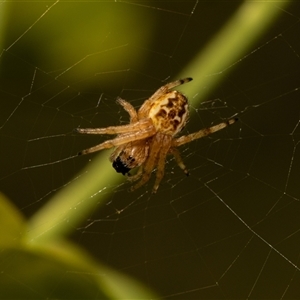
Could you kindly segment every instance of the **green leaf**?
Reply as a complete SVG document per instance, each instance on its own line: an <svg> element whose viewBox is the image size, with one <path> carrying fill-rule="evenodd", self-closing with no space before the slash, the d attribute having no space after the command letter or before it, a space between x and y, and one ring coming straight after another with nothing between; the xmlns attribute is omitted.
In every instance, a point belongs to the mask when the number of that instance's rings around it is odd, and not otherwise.
<svg viewBox="0 0 300 300"><path fill-rule="evenodd" d="M0 226L1 230L0 239L0 247L9 247L14 246L19 244L24 235L26 231L26 225L22 215L13 204L13 203L8 200L4 195L0 193Z"/></svg>

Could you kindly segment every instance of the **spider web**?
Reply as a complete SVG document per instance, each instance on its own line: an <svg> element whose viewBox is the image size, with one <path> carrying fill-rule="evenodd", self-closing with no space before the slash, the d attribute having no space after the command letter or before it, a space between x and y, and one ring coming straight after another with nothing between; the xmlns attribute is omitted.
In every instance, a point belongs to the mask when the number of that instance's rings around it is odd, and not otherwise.
<svg viewBox="0 0 300 300"><path fill-rule="evenodd" d="M178 299L237 298L278 299L300 298L299 278L300 264L299 147L299 78L300 50L299 3L294 4L281 10L279 18L257 44L231 65L210 76L222 78L221 82L200 106L193 103L198 93L189 94L191 118L182 134L187 134L218 123L232 116L238 116L239 122L217 133L181 147L182 157L191 174L187 179L171 157L167 160L165 175L156 195L151 194L154 176L146 185L133 193L127 193L129 185L121 175L117 174L119 183L99 184L97 192L89 195L82 202L105 196L105 205L97 205L74 230L71 239L84 248L100 261L141 281L163 298ZM118 96L128 100L137 108L160 86L173 79L193 57L213 37L241 5L236 2L200 2L196 1L176 2L137 1L105 2L57 2L0 2L6 17L1 20L7 31L2 39L1 70L1 109L0 114L1 160L0 189L28 219L59 193L85 176L97 155L77 157L79 151L104 141L106 137L77 135L73 130L78 127L103 127L128 123L128 116L115 101ZM113 169L100 165L99 174L115 174ZM6 267L0 265L3 279L15 281L4 272ZM185 85L179 88L184 92L189 88ZM106 162L109 155L107 150L104 154ZM199 90L207 88L199 85Z"/></svg>

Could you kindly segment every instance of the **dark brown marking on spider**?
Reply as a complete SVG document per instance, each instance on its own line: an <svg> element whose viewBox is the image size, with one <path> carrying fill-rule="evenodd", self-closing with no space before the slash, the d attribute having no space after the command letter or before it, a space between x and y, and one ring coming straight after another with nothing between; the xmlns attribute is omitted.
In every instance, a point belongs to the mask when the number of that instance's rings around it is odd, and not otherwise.
<svg viewBox="0 0 300 300"><path fill-rule="evenodd" d="M174 101L177 101L174 99L177 99L177 97L173 98L169 98L167 99L168 101L169 102L165 105L164 106L170 109L174 107Z"/></svg>
<svg viewBox="0 0 300 300"><path fill-rule="evenodd" d="M168 114L168 117L172 119L177 115L177 113L175 109L171 109Z"/></svg>
<svg viewBox="0 0 300 300"><path fill-rule="evenodd" d="M183 107L179 110L178 111L178 117L182 118L182 117L186 112L187 114L187 111L185 107L186 106L181 106Z"/></svg>
<svg viewBox="0 0 300 300"><path fill-rule="evenodd" d="M185 122L188 116L188 100L184 95L177 91L171 91L162 101L159 106L160 106L158 112L156 113L154 118L158 127L164 128L164 133L172 134L172 132L181 131L185 124Z"/></svg>
<svg viewBox="0 0 300 300"><path fill-rule="evenodd" d="M119 155L113 162L112 165L114 169L115 169L117 173L123 173L121 174L125 175L132 169L128 167L126 163L124 163L121 159Z"/></svg>
<svg viewBox="0 0 300 300"><path fill-rule="evenodd" d="M185 83L189 82L193 80L194 79L190 77L186 77L188 78L182 79L179 80L180 84L181 85Z"/></svg>
<svg viewBox="0 0 300 300"><path fill-rule="evenodd" d="M180 125L180 121L179 121L175 119L175 120L172 121L173 126L174 130Z"/></svg>
<svg viewBox="0 0 300 300"><path fill-rule="evenodd" d="M156 114L156 117L160 117L165 118L167 116L167 112L163 109L159 109L161 110Z"/></svg>

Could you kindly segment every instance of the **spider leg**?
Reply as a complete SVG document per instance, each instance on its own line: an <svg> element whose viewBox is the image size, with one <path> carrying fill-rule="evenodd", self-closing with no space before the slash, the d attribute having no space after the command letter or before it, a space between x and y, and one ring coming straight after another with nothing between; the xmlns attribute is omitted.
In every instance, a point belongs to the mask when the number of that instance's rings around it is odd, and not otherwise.
<svg viewBox="0 0 300 300"><path fill-rule="evenodd" d="M212 126L208 128L205 128L197 132L186 135L173 140L172 145L173 147L177 147L197 139L204 137L220 130L234 123L238 120L236 117L225 122Z"/></svg>
<svg viewBox="0 0 300 300"><path fill-rule="evenodd" d="M175 87L183 84L188 82L192 80L192 78L187 77L189 78L180 79L166 84L158 89L149 99L151 102L154 99L156 99L162 95L166 93L171 89Z"/></svg>
<svg viewBox="0 0 300 300"><path fill-rule="evenodd" d="M157 190L162 179L164 175L164 173L166 157L169 151L171 145L172 137L173 136L168 135L164 135L160 152L159 151L158 157L157 166L155 183L153 187L152 193L156 193Z"/></svg>
<svg viewBox="0 0 300 300"><path fill-rule="evenodd" d="M149 126L145 128L140 130L140 132L133 132L125 134L122 134L118 136L114 139L108 140L100 144L79 152L78 155L83 155L91 153L102 150L103 149L108 149L110 148L119 146L130 142L144 139L150 137L155 134L155 129L153 126Z"/></svg>
<svg viewBox="0 0 300 300"><path fill-rule="evenodd" d="M165 85L159 88L149 99L145 101L141 107L138 112L138 115L141 117L146 116L148 111L151 106L158 98L167 93L173 88L177 86L181 85L188 82L192 80L192 78L183 78L185 79L181 79L168 83Z"/></svg>
<svg viewBox="0 0 300 300"><path fill-rule="evenodd" d="M158 141L157 140L157 136L151 141L151 145L149 146L150 152L143 166L142 167L142 172L138 172L138 174L134 175L132 179L131 177L130 180L134 181L139 179L139 177L141 177L140 181L138 183L131 187L130 191L133 191L137 189L147 182L150 179L151 173L153 170L157 161L157 157L159 153L161 147Z"/></svg>
<svg viewBox="0 0 300 300"><path fill-rule="evenodd" d="M184 172L187 176L189 176L189 172L186 167L180 155L180 151L179 153L178 149L174 148L170 148L169 152L174 155L175 160L178 165Z"/></svg>
<svg viewBox="0 0 300 300"><path fill-rule="evenodd" d="M147 182L150 179L151 173L157 164L156 178L154 186L152 192L155 193L159 186L160 182L164 175L164 169L166 156L168 152L171 145L172 136L164 134L157 134L153 139L150 146L150 152L148 157L144 165L143 164L142 175L140 171L136 176L133 180L137 180L141 175L141 179L138 183L131 187L131 191L137 189Z"/></svg>
<svg viewBox="0 0 300 300"><path fill-rule="evenodd" d="M125 147L125 144L123 144L119 146L115 148L115 149L111 154L109 160L112 162L116 159Z"/></svg>
<svg viewBox="0 0 300 300"><path fill-rule="evenodd" d="M120 126L112 126L104 128L75 128L76 132L83 134L116 134L132 132L139 132L143 131L143 128L150 127L154 126L151 119L143 119L139 121L138 122L126 125Z"/></svg>
<svg viewBox="0 0 300 300"><path fill-rule="evenodd" d="M133 191L137 189L147 182L150 178L152 170L154 169L157 158L157 154L158 152L151 151L149 156L144 166L143 167L142 172L137 172L139 173L133 176L131 176L135 178L130 178L130 180L134 181L139 179L141 177L140 181L136 184L130 188L130 191Z"/></svg>
<svg viewBox="0 0 300 300"><path fill-rule="evenodd" d="M138 169L137 173L133 175L131 175L128 173L129 174L127 178L128 180L132 182L136 181L140 178L143 173L143 165L141 165ZM133 190L132 186L130 190L133 191L134 189Z"/></svg>
<svg viewBox="0 0 300 300"><path fill-rule="evenodd" d="M137 112L131 104L125 100L121 98L118 98L117 101L124 109L129 115L130 117L130 123L137 122L138 120Z"/></svg>

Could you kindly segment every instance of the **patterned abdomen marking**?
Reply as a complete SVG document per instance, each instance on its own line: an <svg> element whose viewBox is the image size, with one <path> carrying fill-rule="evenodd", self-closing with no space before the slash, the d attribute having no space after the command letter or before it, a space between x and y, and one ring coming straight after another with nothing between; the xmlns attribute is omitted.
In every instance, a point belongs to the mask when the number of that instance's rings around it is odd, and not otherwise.
<svg viewBox="0 0 300 300"><path fill-rule="evenodd" d="M188 118L189 113L188 108L188 101L186 97L181 93L177 91L171 91L161 96L151 107L149 112L149 116L152 120L156 130L169 135L174 135L181 131L185 125Z"/></svg>

